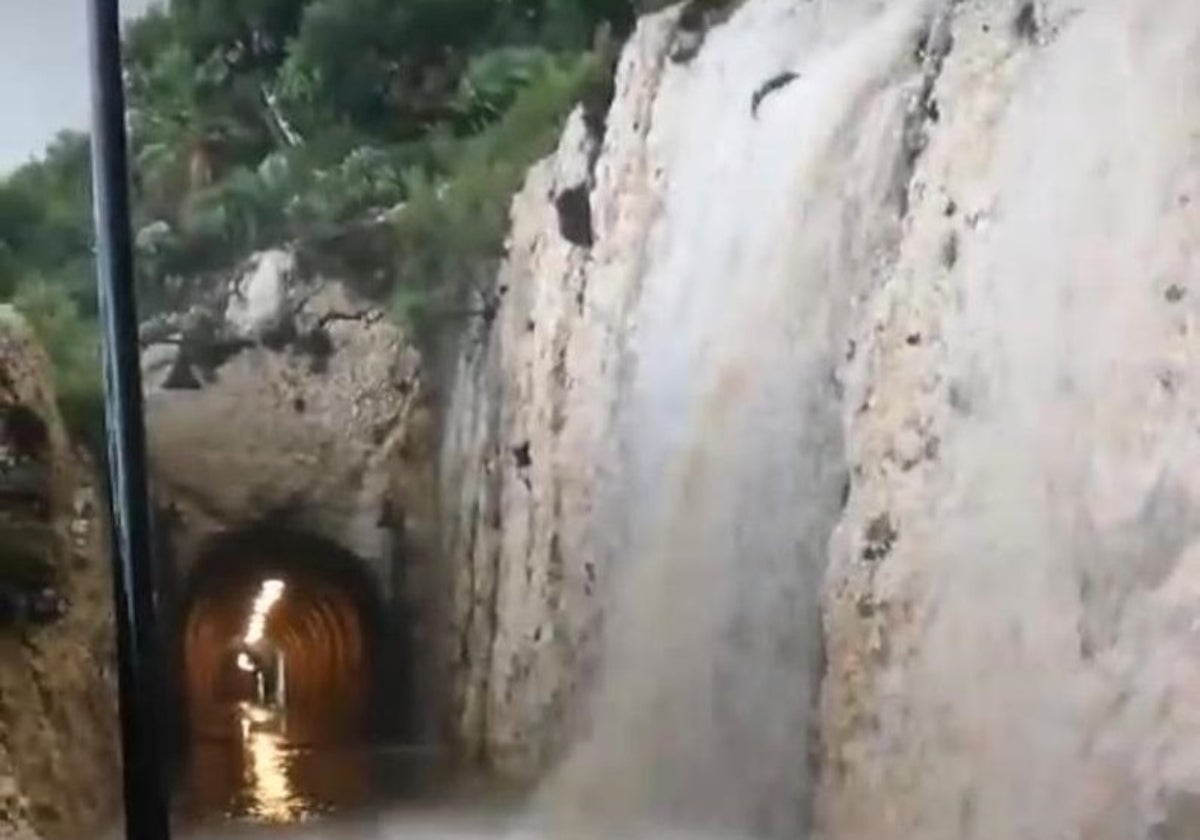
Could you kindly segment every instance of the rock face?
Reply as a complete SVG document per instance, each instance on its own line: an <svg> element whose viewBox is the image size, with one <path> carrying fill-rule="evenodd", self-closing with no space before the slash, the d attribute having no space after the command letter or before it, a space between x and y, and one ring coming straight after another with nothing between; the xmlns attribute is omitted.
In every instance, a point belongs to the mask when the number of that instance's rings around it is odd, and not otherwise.
<svg viewBox="0 0 1200 840"><path fill-rule="evenodd" d="M148 435L156 499L174 507L172 543L183 571L190 565L193 549L214 533L240 530L268 523L325 538L361 557L385 564L391 532L385 514L389 506L408 512L407 522L416 534L429 527L428 502L419 491L397 499L396 473L420 454L426 429L419 356L380 309L363 301L337 281L301 281L290 253L269 251L256 257L227 285L164 329L142 330L151 335L144 353ZM226 356L208 368L201 360L214 345L231 345ZM207 339L189 341L189 324L207 324ZM185 388L171 383L173 378L195 383ZM387 585L386 566L380 565L381 584Z"/></svg>
<svg viewBox="0 0 1200 840"><path fill-rule="evenodd" d="M382 608L404 620L418 650L432 649L441 583L432 556L436 519L433 446L420 356L382 309L363 300L341 281L304 275L289 251L258 254L222 283L206 284L204 298L143 324L143 365L152 485L173 575L183 588L198 561L218 537L265 529L323 540L359 559ZM415 728L432 732L434 706L419 711L425 719ZM430 705L433 688L420 689ZM415 679L435 681L432 671Z"/></svg>
<svg viewBox="0 0 1200 840"><path fill-rule="evenodd" d="M637 297L642 240L652 224L660 174L644 141L674 23L669 16L647 20L623 57L602 156L595 157L600 138L589 132L581 109L571 115L558 154L535 167L513 205L509 257L497 282L503 301L491 330L469 338L448 410L442 457L443 507L448 513L446 556L456 575L452 637L455 730L467 753L516 776L533 776L559 756L594 667L608 543L598 526L599 494L615 457L613 415L627 336L627 317ZM596 247L585 248L596 230Z"/></svg>
<svg viewBox="0 0 1200 840"><path fill-rule="evenodd" d="M5 607L0 627L0 837L72 839L94 835L112 816L119 790L114 642L105 528L98 494L85 457L71 450L55 405L49 363L27 327L10 307L0 307L0 532L2 565L0 595ZM58 606L48 610L30 609L44 589ZM40 552L40 563L30 562Z"/></svg>
<svg viewBox="0 0 1200 840"><path fill-rule="evenodd" d="M939 113L913 178L907 231L884 284L866 301L854 333L855 359L848 364L845 422L854 492L833 544L827 603L828 672L824 697L826 819L830 836L853 838L1150 838L1195 836L1200 771L1195 630L1197 618L1196 351L1194 285L1200 251L1195 196L1200 170L1200 100L1194 89L1200 10L1193 3L962 4L951 18L953 45L930 96ZM887 522L885 545L870 533L875 522Z"/></svg>
<svg viewBox="0 0 1200 840"><path fill-rule="evenodd" d="M510 258L497 283L504 296L495 324L463 351L441 464L449 555L457 572L453 633L456 729L473 754L509 772L532 775L565 755L610 811L632 796L645 814L781 837L808 829L839 840L1193 837L1200 781L1197 647L1195 330L1200 114L1194 49L1200 41L1200 8L1189 2L819 2L748 0L731 15L679 58L679 9L644 19L624 53L600 152L592 164L575 115L555 158L536 167L514 205ZM590 236L581 236L580 185L586 185ZM812 787L799 778L811 755L819 778Z"/></svg>

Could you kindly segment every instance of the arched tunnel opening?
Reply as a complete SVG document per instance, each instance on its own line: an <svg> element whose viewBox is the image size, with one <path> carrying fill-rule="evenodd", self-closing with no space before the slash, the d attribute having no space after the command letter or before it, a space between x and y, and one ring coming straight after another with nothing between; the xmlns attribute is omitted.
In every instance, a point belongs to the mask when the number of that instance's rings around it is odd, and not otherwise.
<svg viewBox="0 0 1200 840"><path fill-rule="evenodd" d="M408 577L422 568L398 541L372 561L292 524L265 523L196 540L179 538L169 516L159 513L160 609L165 621L167 735L172 747L172 792L180 818L202 820L212 815L284 824L404 797L426 795L454 771L438 737L434 647L427 643L433 612L421 580Z"/></svg>
<svg viewBox="0 0 1200 840"><path fill-rule="evenodd" d="M183 583L176 621L177 673L185 720L180 722L188 742L236 737L242 725L270 720L294 743L329 743L368 738L379 728L380 712L387 702L398 662L384 663L385 612L371 574L362 560L329 541L300 533L257 530L225 535L212 540L199 555Z"/></svg>

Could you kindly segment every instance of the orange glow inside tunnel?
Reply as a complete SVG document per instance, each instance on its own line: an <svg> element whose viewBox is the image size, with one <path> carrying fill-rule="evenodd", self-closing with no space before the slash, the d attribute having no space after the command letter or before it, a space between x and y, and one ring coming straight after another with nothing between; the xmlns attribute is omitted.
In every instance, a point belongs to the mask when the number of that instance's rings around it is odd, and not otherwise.
<svg viewBox="0 0 1200 840"><path fill-rule="evenodd" d="M342 739L356 735L364 724L372 691L373 619L369 585L356 570L357 559L314 539L225 539L202 557L190 581L182 623L182 675L189 725L193 737L218 738L236 735L240 704L262 700L262 672L269 672L280 689L275 692L290 738L311 741Z"/></svg>

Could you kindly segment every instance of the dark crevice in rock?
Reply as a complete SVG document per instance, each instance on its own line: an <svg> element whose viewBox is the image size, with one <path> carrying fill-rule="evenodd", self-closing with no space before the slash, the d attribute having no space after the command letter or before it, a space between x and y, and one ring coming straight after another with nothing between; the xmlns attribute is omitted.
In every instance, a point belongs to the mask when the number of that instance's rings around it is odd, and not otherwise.
<svg viewBox="0 0 1200 840"><path fill-rule="evenodd" d="M298 336L292 346L299 353L309 357L311 364L311 370L315 373L324 373L328 367L328 361L334 353L335 349L332 338L323 326L318 325Z"/></svg>
<svg viewBox="0 0 1200 840"><path fill-rule="evenodd" d="M590 204L589 185L581 184L561 191L554 200L561 235L570 242L581 247L591 247L594 243L594 237Z"/></svg>
<svg viewBox="0 0 1200 840"><path fill-rule="evenodd" d="M685 64L693 60L700 52L710 31L729 19L739 4L739 0L692 0L685 5L679 16L673 42L669 54L670 60L678 64Z"/></svg>
<svg viewBox="0 0 1200 840"><path fill-rule="evenodd" d="M65 617L69 610L69 603L66 598L53 588L49 587L26 589L3 583L0 587L0 628L31 626L43 626L55 623Z"/></svg>
<svg viewBox="0 0 1200 840"><path fill-rule="evenodd" d="M16 405L0 409L0 440L17 455L21 457L42 458L49 453L49 431L43 419L34 411L25 406Z"/></svg>
<svg viewBox="0 0 1200 840"><path fill-rule="evenodd" d="M48 518L50 511L51 481L49 467L35 461L26 460L21 462L0 465L0 509L9 514L28 514L39 520Z"/></svg>
<svg viewBox="0 0 1200 840"><path fill-rule="evenodd" d="M611 25L605 22L598 27L594 41L593 50L598 66L598 70L595 80L586 86L581 97L581 104L584 121L590 135L596 140L598 145L603 141L607 127L607 117L615 96L615 79L623 43L614 35Z"/></svg>
<svg viewBox="0 0 1200 840"><path fill-rule="evenodd" d="M203 387L201 381L196 375L186 353L181 350L177 355L163 384L164 390L198 390Z"/></svg>
<svg viewBox="0 0 1200 840"><path fill-rule="evenodd" d="M516 465L518 469L527 469L532 465L531 448L530 441L526 441L512 448L512 452Z"/></svg>
<svg viewBox="0 0 1200 840"><path fill-rule="evenodd" d="M266 348L279 353L296 340L299 332L294 317L282 317L278 323L262 333L260 341Z"/></svg>
<svg viewBox="0 0 1200 840"><path fill-rule="evenodd" d="M941 257L943 266L948 269L952 269L957 264L959 255L959 242L957 233L951 232L947 236L943 243Z"/></svg>
<svg viewBox="0 0 1200 840"><path fill-rule="evenodd" d="M929 143L929 126L939 121L941 116L940 107L933 95L946 59L953 50L954 43L951 25L954 8L960 0L955 0L945 12L935 17L919 37L914 56L921 68L920 87L909 105L903 124L901 158L896 185L896 194L901 216L908 215L909 197L917 161Z"/></svg>
<svg viewBox="0 0 1200 840"><path fill-rule="evenodd" d="M861 555L863 559L869 562L877 562L887 556L891 551L899 535L898 531L887 512L877 516L869 522L864 534L864 545Z"/></svg>
<svg viewBox="0 0 1200 840"><path fill-rule="evenodd" d="M1040 23L1036 4L1031 0L1021 3L1013 23L1014 33L1020 38L1031 43L1036 43L1042 28Z"/></svg>
<svg viewBox="0 0 1200 840"><path fill-rule="evenodd" d="M341 312L333 311L322 314L317 320L318 326L325 327L334 322L348 322L363 323L374 319L378 314L377 310L367 309L356 312Z"/></svg>

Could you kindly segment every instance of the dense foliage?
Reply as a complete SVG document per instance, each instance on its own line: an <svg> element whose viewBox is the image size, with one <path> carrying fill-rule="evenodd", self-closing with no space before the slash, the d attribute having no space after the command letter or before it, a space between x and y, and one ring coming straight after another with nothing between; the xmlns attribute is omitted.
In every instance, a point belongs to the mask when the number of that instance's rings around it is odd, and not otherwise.
<svg viewBox="0 0 1200 840"><path fill-rule="evenodd" d="M173 293L261 248L286 242L326 257L342 249L351 264L358 250L355 234L365 226L386 229L385 247L369 252L373 266L360 266L369 292L390 300L398 316L427 324L463 308L463 291L493 273L502 248L508 201L530 162L549 149L564 114L601 70L590 46L601 23L620 33L633 22L633 0L173 0L127 27L126 60L136 212L136 249L143 306L167 306ZM87 137L64 133L35 161L0 182L0 299L12 299L29 315L52 349L66 400L83 405L95 376L95 309L90 270Z"/></svg>

